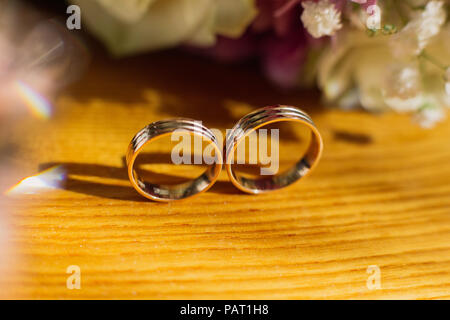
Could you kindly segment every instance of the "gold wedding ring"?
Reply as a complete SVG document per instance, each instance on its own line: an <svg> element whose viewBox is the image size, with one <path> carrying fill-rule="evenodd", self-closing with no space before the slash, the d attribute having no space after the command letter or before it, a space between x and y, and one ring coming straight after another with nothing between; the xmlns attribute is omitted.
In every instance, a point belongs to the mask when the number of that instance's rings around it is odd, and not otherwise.
<svg viewBox="0 0 450 320"><path fill-rule="evenodd" d="M174 120L158 121L150 124L138 132L134 137L129 145L126 157L129 178L133 186L140 194L149 199L162 202L166 202L184 199L206 191L215 183L222 168L222 151L215 135L207 128L200 123L189 119L172 119ZM207 167L206 171L197 178L182 183L171 185L166 185L143 180L136 171L135 166L136 159L146 145L180 130L192 135L199 137L212 145L215 151L215 161Z"/></svg>
<svg viewBox="0 0 450 320"><path fill-rule="evenodd" d="M144 128L136 134L129 145L126 157L129 178L133 186L140 194L149 199L162 202L184 199L208 190L216 181L222 168L222 164L224 160L230 180L240 190L248 193L255 194L270 192L289 186L312 172L319 162L323 148L323 141L318 130L308 114L292 106L278 105L259 109L243 117L231 130L227 131L224 149L212 131L198 122L188 119L177 119L154 122ZM175 184L164 184L148 181L142 178L136 169L136 159L142 151L144 146L180 130L201 139L212 146L213 154L204 173L194 179ZM240 162L234 164L236 152L239 152L240 144L245 145L245 140L258 131L263 132L267 138L267 129L262 128L271 125L281 126L285 122L302 125L307 129L308 143L304 153L295 145L294 150L302 155L301 159L296 161L294 165L289 164L286 170L265 173L255 177L251 177L236 169ZM249 149L254 150L256 145L251 145ZM277 156L276 161L280 161ZM261 153L257 154L261 157Z"/></svg>
<svg viewBox="0 0 450 320"><path fill-rule="evenodd" d="M231 181L236 187L245 192L253 194L265 193L286 187L290 185L309 174L316 166L321 156L323 147L323 142L320 134L310 117L304 112L294 107L278 105L259 109L245 116L226 134L225 159L227 171ZM257 178L249 178L235 170L234 155L239 144L248 136L253 132L267 125L286 121L299 123L309 128L311 135L309 145L303 157L287 170L278 174L261 176Z"/></svg>

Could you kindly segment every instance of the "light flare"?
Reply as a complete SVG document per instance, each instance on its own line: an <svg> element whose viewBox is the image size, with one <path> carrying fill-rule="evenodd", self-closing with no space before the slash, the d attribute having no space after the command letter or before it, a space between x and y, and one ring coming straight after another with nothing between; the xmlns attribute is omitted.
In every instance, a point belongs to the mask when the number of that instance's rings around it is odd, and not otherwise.
<svg viewBox="0 0 450 320"><path fill-rule="evenodd" d="M15 82L15 87L20 97L28 108L32 113L32 114L41 119L50 119L52 112L52 106L50 102L44 97L37 92L30 86L24 82L20 80Z"/></svg>
<svg viewBox="0 0 450 320"><path fill-rule="evenodd" d="M89 57L89 52L79 37L68 30L65 24L52 19L24 1L16 0L0 0L0 20L3 26L0 30L0 117L22 115L24 110L30 110L32 115L40 119L50 119L53 107L51 102L62 89L80 77L85 70Z"/></svg>
<svg viewBox="0 0 450 320"><path fill-rule="evenodd" d="M5 195L32 194L37 194L56 189L60 188L66 179L67 176L66 171L61 165L58 165L48 169L33 176L28 177L22 180L18 183L6 191Z"/></svg>

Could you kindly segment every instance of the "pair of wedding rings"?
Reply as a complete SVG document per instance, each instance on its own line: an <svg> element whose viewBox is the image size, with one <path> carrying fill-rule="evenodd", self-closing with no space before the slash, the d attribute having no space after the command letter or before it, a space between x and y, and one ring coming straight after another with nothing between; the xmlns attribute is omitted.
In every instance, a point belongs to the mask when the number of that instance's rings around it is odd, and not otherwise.
<svg viewBox="0 0 450 320"><path fill-rule="evenodd" d="M245 192L252 194L256 194L268 192L283 188L288 186L310 173L315 167L320 159L323 147L323 142L319 132L308 114L294 107L278 105L259 109L245 116L227 133L225 146L222 151L218 139L211 130L195 121L188 119L176 119L153 122L144 128L136 134L129 145L126 157L129 178L133 186L140 194L149 199L162 202L184 199L206 191L216 182L224 162L231 181L236 187ZM203 141L207 141L214 149L215 159L208 167L205 172L195 179L180 184L168 185L149 182L141 178L134 167L136 159L146 145L180 130L184 131L192 135L201 137ZM309 145L301 159L288 169L278 174L262 176L254 179L250 178L236 170L232 160L239 144L254 131L270 124L287 121L296 122L307 127L310 131Z"/></svg>

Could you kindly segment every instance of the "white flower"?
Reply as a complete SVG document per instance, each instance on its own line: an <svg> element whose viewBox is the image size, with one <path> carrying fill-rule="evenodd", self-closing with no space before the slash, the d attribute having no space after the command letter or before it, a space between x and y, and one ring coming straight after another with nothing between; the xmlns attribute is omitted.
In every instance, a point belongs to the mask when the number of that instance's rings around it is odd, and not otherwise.
<svg viewBox="0 0 450 320"><path fill-rule="evenodd" d="M422 88L422 81L421 74L418 67L412 64L402 65L397 62L391 66L387 66L386 69L387 76L385 81L381 90L385 103L392 109L398 112L410 112L419 109L423 105Z"/></svg>
<svg viewBox="0 0 450 320"><path fill-rule="evenodd" d="M312 36L316 38L319 38L323 36L332 35L338 30L342 28L341 19L341 14L336 8L333 3L328 0L320 0L317 2L309 1L301 2L304 10L301 16L301 19L305 27Z"/></svg>
<svg viewBox="0 0 450 320"><path fill-rule="evenodd" d="M406 112L418 110L422 106L424 102L422 94L422 76L417 65L413 64L403 65L397 62L390 66L386 66L386 70L387 76L385 81L381 90L386 105L397 112Z"/></svg>
<svg viewBox="0 0 450 320"><path fill-rule="evenodd" d="M450 98L443 89L443 79L442 70L431 63L415 58L411 60L409 56L395 57L391 49L390 36L384 36L368 37L364 31L347 29L339 34L334 46L327 49L321 57L318 63L318 83L327 101L340 106L350 107L349 103L354 103L372 111L387 110L394 110L398 112L412 112L420 110L426 105L442 110L450 105ZM428 55L439 61L450 61L450 46L448 46L448 36L450 32L450 24L446 24L434 40L429 43L426 49Z"/></svg>
<svg viewBox="0 0 450 320"><path fill-rule="evenodd" d="M424 128L429 129L435 126L435 124L444 120L445 118L445 114L442 109L433 107L426 107L415 115L414 119L420 126Z"/></svg>
<svg viewBox="0 0 450 320"><path fill-rule="evenodd" d="M112 15L128 23L133 23L143 17L149 7L155 0L135 0L117 1L113 4L110 0L97 0L104 9Z"/></svg>
<svg viewBox="0 0 450 320"><path fill-rule="evenodd" d="M414 65L410 65L402 66L397 63L393 65L389 71L388 77L384 87L384 92L387 97L398 97L402 99L408 99L416 96L420 93L421 89L421 77L419 69Z"/></svg>
<svg viewBox="0 0 450 320"><path fill-rule="evenodd" d="M392 37L391 44L394 53L398 58L406 55L418 55L425 49L431 39L437 35L438 35L446 19L446 12L443 6L444 5L443 1L429 1L422 12L414 17L400 32Z"/></svg>
<svg viewBox="0 0 450 320"><path fill-rule="evenodd" d="M424 11L421 16L417 21L418 25L419 25L417 29L418 33L417 35L419 42L419 48L424 49L427 45L430 39L435 36L439 33L446 19L446 12L443 7L444 3L443 1L430 1L426 6Z"/></svg>
<svg viewBox="0 0 450 320"><path fill-rule="evenodd" d="M217 34L232 37L239 37L256 16L257 12L255 0L69 0L73 3L80 6L83 17L83 23L89 28L91 32L102 40L115 55L124 55L139 52L171 47L184 43L190 43L203 46L210 46L215 43Z"/></svg>

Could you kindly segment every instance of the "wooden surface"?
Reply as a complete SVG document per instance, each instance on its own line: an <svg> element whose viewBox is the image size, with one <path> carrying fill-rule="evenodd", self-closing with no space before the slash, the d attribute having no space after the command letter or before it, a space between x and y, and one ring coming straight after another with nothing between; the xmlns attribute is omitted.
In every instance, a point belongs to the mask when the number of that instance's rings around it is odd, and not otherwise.
<svg viewBox="0 0 450 320"><path fill-rule="evenodd" d="M313 92L282 93L275 90L251 67L218 65L176 53L164 53L115 62L102 55L97 56L82 81L64 92L56 101L54 117L46 121L27 117L9 125L4 138L8 141L9 186L54 165L61 165L68 174L64 187L33 195L19 194L2 197L3 222L7 236L1 251L3 263L1 298L20 298L69 299L76 298L175 299L264 298L273 299L450 298L450 122L442 123L432 130L421 130L406 116L391 114L374 115L358 111L346 112L323 108ZM259 196L246 195L236 191L223 171L217 184L208 192L188 201L164 204L145 201L129 184L123 164L123 157L130 139L142 127L151 121L178 116L200 119L208 126L222 129L229 128L242 114L257 107L277 103L296 105L304 108L310 113L323 135L325 147L322 160L316 171L303 182L283 191ZM77 264L81 269L81 290L66 289L66 267ZM381 289L371 291L367 286L367 267L377 265L381 272Z"/></svg>

